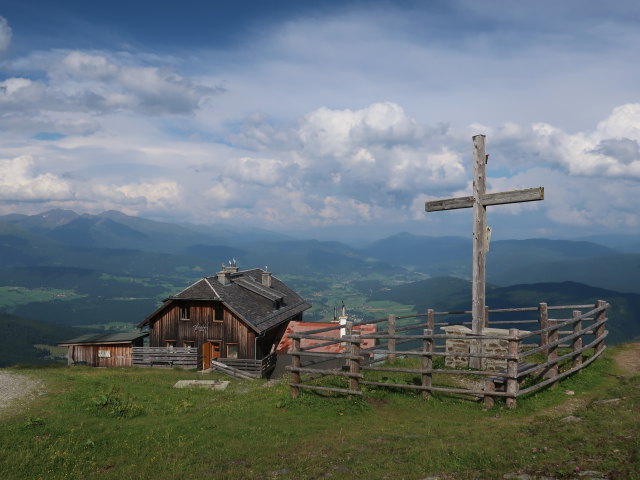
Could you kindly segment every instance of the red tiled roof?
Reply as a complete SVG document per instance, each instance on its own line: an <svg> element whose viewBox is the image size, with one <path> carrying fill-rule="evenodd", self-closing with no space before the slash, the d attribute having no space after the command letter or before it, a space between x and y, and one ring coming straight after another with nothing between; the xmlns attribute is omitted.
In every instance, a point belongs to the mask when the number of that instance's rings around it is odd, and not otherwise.
<svg viewBox="0 0 640 480"><path fill-rule="evenodd" d="M302 333L313 330L335 326L335 330L318 333L317 336L328 337L335 337L337 340L340 336L340 325L335 323L292 322L289 324L281 340L276 349L276 353L281 354L285 354L290 352L292 345L292 340L288 337L292 333ZM340 343L336 343L330 345L314 348L309 351L313 352L336 353L343 353L346 347ZM370 334L376 332L376 324L354 325L354 334ZM301 339L301 348L328 342L327 340ZM375 339L364 339L361 346L362 349L371 348L375 345Z"/></svg>

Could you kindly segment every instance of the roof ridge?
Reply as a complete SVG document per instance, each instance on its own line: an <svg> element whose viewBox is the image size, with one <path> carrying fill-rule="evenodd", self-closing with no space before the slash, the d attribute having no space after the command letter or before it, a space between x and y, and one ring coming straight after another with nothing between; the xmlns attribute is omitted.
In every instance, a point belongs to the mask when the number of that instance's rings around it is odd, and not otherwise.
<svg viewBox="0 0 640 480"><path fill-rule="evenodd" d="M209 281L207 277L204 277L203 279L211 289L219 300L221 298L217 291L215 289Z"/></svg>
<svg viewBox="0 0 640 480"><path fill-rule="evenodd" d="M176 298L177 295L179 295L187 290L192 287L196 285L202 281L202 279L201 279L194 282L190 285L182 290L176 294L173 295L167 298L172 299Z"/></svg>

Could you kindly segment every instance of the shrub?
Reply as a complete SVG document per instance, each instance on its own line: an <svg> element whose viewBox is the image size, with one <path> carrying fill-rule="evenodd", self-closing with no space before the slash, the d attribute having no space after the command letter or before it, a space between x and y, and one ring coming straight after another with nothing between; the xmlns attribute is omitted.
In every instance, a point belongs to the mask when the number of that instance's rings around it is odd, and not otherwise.
<svg viewBox="0 0 640 480"><path fill-rule="evenodd" d="M112 417L126 418L140 415L143 411L143 406L135 403L130 399L126 397L123 397L121 390L115 387L113 387L110 392L93 399L93 406L97 411Z"/></svg>

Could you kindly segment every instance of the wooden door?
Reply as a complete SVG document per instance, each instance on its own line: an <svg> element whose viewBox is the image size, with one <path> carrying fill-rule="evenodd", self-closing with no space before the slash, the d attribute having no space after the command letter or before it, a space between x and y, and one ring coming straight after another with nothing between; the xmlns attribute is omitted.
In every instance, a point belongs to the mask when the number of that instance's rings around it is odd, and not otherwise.
<svg viewBox="0 0 640 480"><path fill-rule="evenodd" d="M220 358L221 354L222 341L211 341L203 343L203 369L211 368L211 361Z"/></svg>

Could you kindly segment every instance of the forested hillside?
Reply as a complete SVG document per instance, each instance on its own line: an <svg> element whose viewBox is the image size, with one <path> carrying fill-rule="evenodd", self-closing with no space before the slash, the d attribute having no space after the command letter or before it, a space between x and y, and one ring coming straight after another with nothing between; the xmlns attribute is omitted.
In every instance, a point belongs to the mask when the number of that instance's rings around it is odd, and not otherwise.
<svg viewBox="0 0 640 480"><path fill-rule="evenodd" d="M302 240L270 231L224 226L177 225L149 220L111 211L98 215L79 214L66 210L55 210L36 215L8 215L0 217L0 311L13 316L14 323L27 319L38 325L57 324L72 327L130 330L164 299L203 277L216 274L222 263L235 259L241 268L267 267L311 302L313 308L304 315L309 322L331 319L334 307L345 301L351 317L357 322L393 312L405 314L430 308L442 310L469 309L470 297L469 277L471 248L469 239L458 237L432 237L402 233L357 248L337 241ZM614 249L618 245L632 251L636 238L602 237L603 245L588 241L538 239L493 241L488 257L488 301L491 307L533 305L539 302L586 303L602 298L611 302L616 317L611 338L618 341L638 334L639 303L633 293L640 294L640 255ZM40 353L31 349L23 350L36 360ZM71 329L65 337L76 335Z"/></svg>

